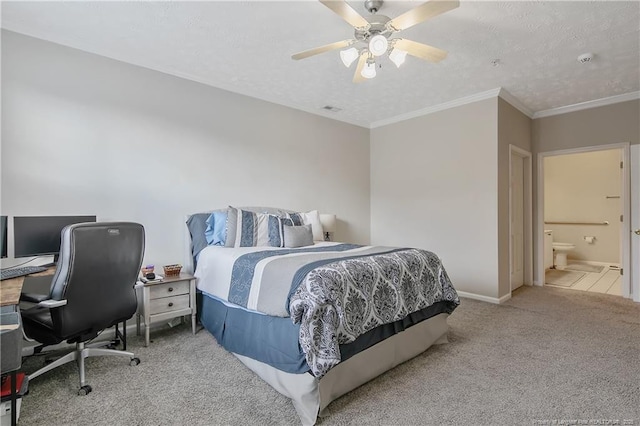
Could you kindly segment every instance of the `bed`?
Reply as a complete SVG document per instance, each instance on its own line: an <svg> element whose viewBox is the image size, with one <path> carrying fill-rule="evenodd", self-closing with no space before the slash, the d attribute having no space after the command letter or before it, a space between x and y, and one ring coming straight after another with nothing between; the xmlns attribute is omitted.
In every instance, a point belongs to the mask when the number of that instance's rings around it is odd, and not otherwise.
<svg viewBox="0 0 640 426"><path fill-rule="evenodd" d="M222 346L279 392L291 399L303 425L313 425L330 402L403 362L416 356L434 344L445 343L448 329L446 319L459 303L459 299L439 258L434 253L412 248L380 247L317 241L310 245L290 248L255 245L236 247L210 245L202 240L211 211L188 216L188 254L185 258L187 269L194 270L199 296L199 320ZM279 217L290 215L292 211L260 207L250 207L239 210ZM263 235L272 234L269 229Z"/></svg>

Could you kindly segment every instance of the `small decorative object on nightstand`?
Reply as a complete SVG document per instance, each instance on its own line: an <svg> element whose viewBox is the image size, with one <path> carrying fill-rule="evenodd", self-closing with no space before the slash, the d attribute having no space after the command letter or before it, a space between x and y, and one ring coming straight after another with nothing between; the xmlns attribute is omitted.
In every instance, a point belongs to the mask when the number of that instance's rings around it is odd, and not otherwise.
<svg viewBox="0 0 640 426"><path fill-rule="evenodd" d="M172 264L174 265L167 265L163 266L165 276L169 277L172 276L179 276L182 268L182 265L176 264Z"/></svg>
<svg viewBox="0 0 640 426"><path fill-rule="evenodd" d="M171 266L179 266L178 274L169 275L165 266L165 276L162 281L139 282L137 286L139 304L136 317L137 323L137 332L140 336L140 323L142 317L145 327L145 347L150 343L149 330L152 323L160 321L166 321L186 315L191 315L192 329L194 335L196 331L196 322L195 277L188 274L180 273L181 265L167 265Z"/></svg>
<svg viewBox="0 0 640 426"><path fill-rule="evenodd" d="M154 273L154 265L145 265L141 270L143 276L145 276L150 273Z"/></svg>
<svg viewBox="0 0 640 426"><path fill-rule="evenodd" d="M320 214L320 221L322 225L325 236L325 241L331 241L331 234L335 232L336 228L336 214Z"/></svg>

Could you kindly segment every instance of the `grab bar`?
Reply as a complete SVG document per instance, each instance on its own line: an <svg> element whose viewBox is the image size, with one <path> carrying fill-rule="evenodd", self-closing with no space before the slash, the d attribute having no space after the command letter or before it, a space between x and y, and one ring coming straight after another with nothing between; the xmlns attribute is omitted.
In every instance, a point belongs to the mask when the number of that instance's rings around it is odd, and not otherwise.
<svg viewBox="0 0 640 426"><path fill-rule="evenodd" d="M546 222L546 221L543 223L547 224L551 224L572 225L609 225L609 221L597 222L552 222L554 221Z"/></svg>

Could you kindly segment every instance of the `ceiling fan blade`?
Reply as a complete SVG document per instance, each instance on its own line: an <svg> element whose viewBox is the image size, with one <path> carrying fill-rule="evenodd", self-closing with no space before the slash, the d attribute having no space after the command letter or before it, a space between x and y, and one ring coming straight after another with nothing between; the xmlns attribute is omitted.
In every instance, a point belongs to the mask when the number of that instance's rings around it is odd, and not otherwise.
<svg viewBox="0 0 640 426"><path fill-rule="evenodd" d="M388 22L387 25L398 31L404 30L424 21L453 9L459 7L459 0L447 1L431 0L421 5L402 14Z"/></svg>
<svg viewBox="0 0 640 426"><path fill-rule="evenodd" d="M353 80L354 83L359 83L364 81L368 79L364 78L361 73L366 64L367 58L367 54L363 52L360 57L356 68Z"/></svg>
<svg viewBox="0 0 640 426"><path fill-rule="evenodd" d="M394 43L394 48L404 51L413 56L432 62L438 62L446 58L448 52L428 45L405 39L397 39Z"/></svg>
<svg viewBox="0 0 640 426"><path fill-rule="evenodd" d="M369 27L369 22L367 21L357 12L343 0L320 0L320 4L321 3L330 9L337 14L349 24L356 28Z"/></svg>
<svg viewBox="0 0 640 426"><path fill-rule="evenodd" d="M349 39L329 44L297 53L292 55L292 59L297 60L303 59L312 56L333 50L339 49L350 46L357 41L353 39Z"/></svg>

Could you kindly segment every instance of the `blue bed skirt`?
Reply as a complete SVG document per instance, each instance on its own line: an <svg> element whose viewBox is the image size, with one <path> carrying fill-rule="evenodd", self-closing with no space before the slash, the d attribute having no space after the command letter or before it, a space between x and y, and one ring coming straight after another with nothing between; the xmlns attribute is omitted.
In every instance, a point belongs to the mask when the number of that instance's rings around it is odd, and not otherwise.
<svg viewBox="0 0 640 426"><path fill-rule="evenodd" d="M201 304L198 308L201 323L217 340L228 351L254 359L270 365L280 370L291 373L304 373L309 371L304 354L298 342L299 325L294 324L289 317L275 317L252 312L239 308L233 308L226 305L218 299L205 293L199 293L201 297Z"/></svg>
<svg viewBox="0 0 640 426"><path fill-rule="evenodd" d="M274 317L249 311L245 309L229 307L217 298L198 291L198 313L202 324L215 338L219 344L229 351L241 355L263 362L283 371L296 374L310 372L303 352L299 344L299 325L294 324L289 317ZM340 346L341 357L343 361L393 335L401 332L414 325L441 313L450 313L456 308L454 303L441 301L419 311L410 314L402 320L380 326L358 337L354 342Z"/></svg>

